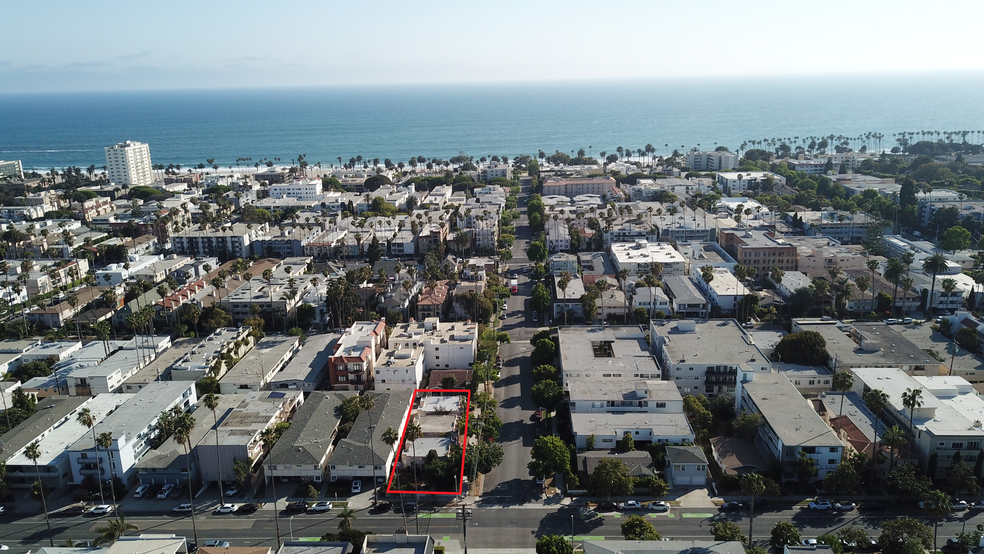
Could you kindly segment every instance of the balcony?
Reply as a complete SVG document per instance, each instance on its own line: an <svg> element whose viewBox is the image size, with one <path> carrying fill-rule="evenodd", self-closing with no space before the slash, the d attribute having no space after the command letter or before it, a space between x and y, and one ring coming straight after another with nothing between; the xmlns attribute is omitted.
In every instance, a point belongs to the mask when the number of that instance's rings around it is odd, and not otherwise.
<svg viewBox="0 0 984 554"><path fill-rule="evenodd" d="M106 473L100 469L90 468L92 469L85 468L81 468L78 472L82 475L102 475Z"/></svg>

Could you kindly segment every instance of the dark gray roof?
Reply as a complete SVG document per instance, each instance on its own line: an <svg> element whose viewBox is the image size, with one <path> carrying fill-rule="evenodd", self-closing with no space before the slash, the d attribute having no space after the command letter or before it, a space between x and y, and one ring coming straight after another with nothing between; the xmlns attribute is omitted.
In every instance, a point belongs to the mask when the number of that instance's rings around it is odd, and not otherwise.
<svg viewBox="0 0 984 554"><path fill-rule="evenodd" d="M671 463L689 464L698 463L707 463L706 458L701 448L697 446L666 446L666 459Z"/></svg>
<svg viewBox="0 0 984 554"><path fill-rule="evenodd" d="M601 460L612 458L620 460L626 465L631 476L650 476L655 474L656 469L653 463L651 455L645 451L633 451L622 453L618 453L601 450L596 451L589 451L578 455L578 470L584 473L591 474L600 462Z"/></svg>
<svg viewBox="0 0 984 554"><path fill-rule="evenodd" d="M5 461L17 452L38 438L40 434L53 427L56 423L70 415L89 400L89 397L62 397L48 397L39 401L36 406L37 412L0 437L0 459Z"/></svg>
<svg viewBox="0 0 984 554"><path fill-rule="evenodd" d="M361 465L384 465L390 453L394 450L381 439L388 427L394 428L398 433L402 433L401 423L409 408L411 395L410 391L387 393L367 393L376 397L376 405L371 412L361 411L348 435L337 444L330 463L336 465L356 466ZM370 424L370 412L374 429L372 444L375 450L375 457L370 454L368 435ZM371 464L369 461L371 457L375 461Z"/></svg>
<svg viewBox="0 0 984 554"><path fill-rule="evenodd" d="M345 391L329 392L315 391L308 398L293 417L291 424L274 446L271 456L279 464L319 464L330 447L340 420L339 409L345 398L359 395L354 391Z"/></svg>

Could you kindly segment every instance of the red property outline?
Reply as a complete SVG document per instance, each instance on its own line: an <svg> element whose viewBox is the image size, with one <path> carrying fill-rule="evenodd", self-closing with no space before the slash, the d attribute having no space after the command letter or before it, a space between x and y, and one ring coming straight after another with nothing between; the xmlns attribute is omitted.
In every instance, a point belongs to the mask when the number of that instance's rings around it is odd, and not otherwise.
<svg viewBox="0 0 984 554"><path fill-rule="evenodd" d="M463 488L463 480L465 468L465 452L467 448L468 436L468 422L470 415L470 403L471 391L467 389L415 389L411 401L411 413L415 405L417 393L440 393L444 396L452 396L447 393L464 393L466 397L465 422L464 432L465 442L462 446L462 456L461 469L457 483L458 491L428 491L394 490L392 484L397 468L397 464L404 451L404 445L406 434L406 430L411 418L408 416L400 437L398 455L394 460L393 466L387 484L387 494L406 494L461 495ZM453 396L461 396L461 394L456 394Z"/></svg>

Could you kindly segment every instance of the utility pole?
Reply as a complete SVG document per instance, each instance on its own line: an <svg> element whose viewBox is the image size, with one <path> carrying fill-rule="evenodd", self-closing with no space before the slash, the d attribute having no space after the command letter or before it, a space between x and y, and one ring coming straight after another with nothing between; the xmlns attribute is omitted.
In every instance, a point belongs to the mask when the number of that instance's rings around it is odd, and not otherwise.
<svg viewBox="0 0 984 554"><path fill-rule="evenodd" d="M461 508L456 511L456 519L461 520L463 524L464 553L467 554L468 550L467 543L467 530L469 522L473 518L473 514L471 509Z"/></svg>

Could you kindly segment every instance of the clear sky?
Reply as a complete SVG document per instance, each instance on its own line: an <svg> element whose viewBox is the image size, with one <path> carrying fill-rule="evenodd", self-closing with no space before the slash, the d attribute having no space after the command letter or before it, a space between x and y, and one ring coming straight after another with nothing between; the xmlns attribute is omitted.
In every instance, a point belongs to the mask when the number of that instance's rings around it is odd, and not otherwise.
<svg viewBox="0 0 984 554"><path fill-rule="evenodd" d="M605 79L637 79L760 74L805 74L956 71L984 72L984 57L978 30L984 10L981 0L835 0L807 2L800 0L621 0L616 2L533 0L482 2L467 0L278 0L186 0L142 1L17 0L2 3L3 30L0 34L0 92L192 88Z"/></svg>

